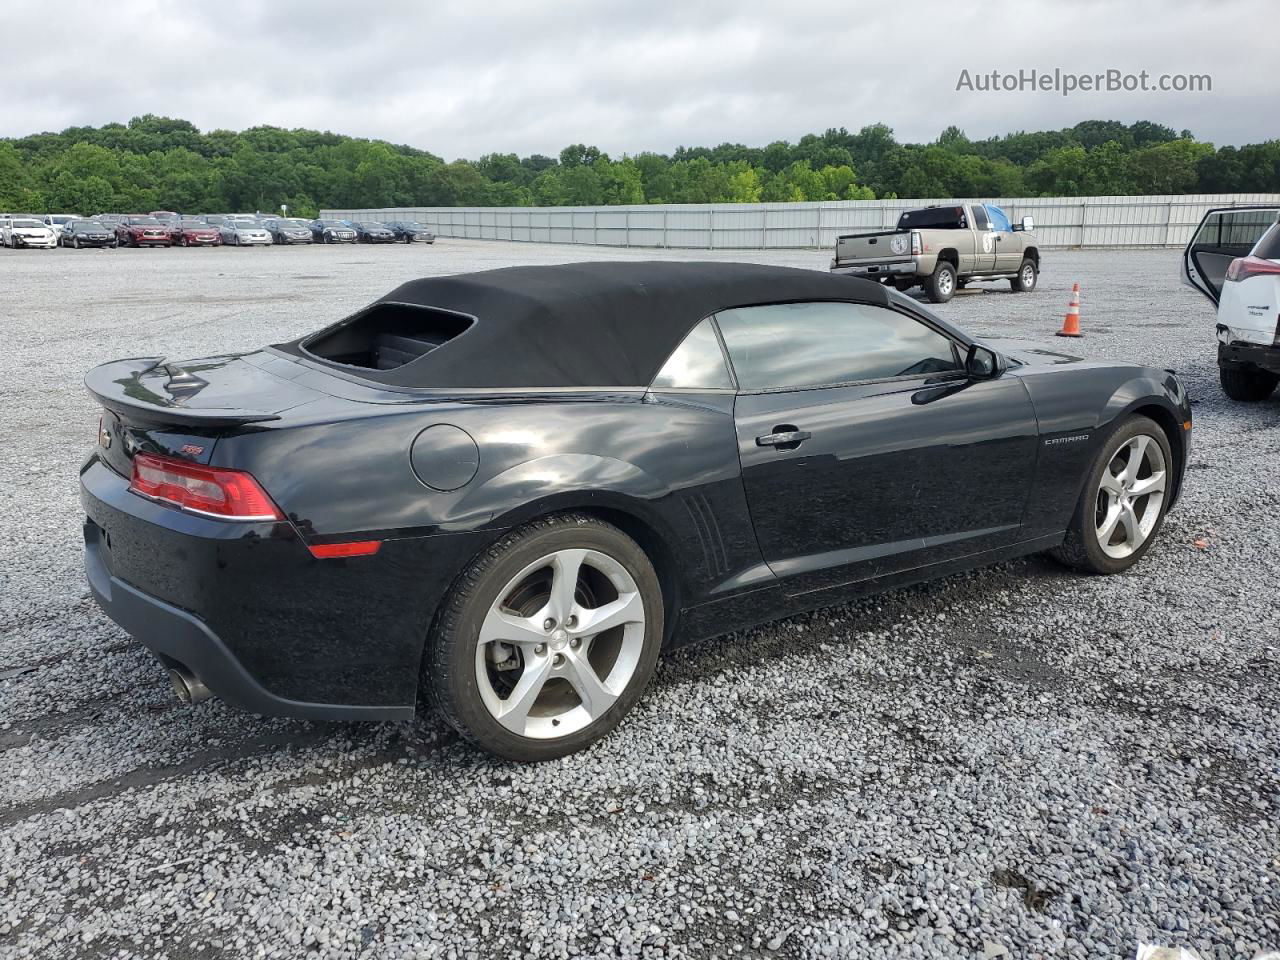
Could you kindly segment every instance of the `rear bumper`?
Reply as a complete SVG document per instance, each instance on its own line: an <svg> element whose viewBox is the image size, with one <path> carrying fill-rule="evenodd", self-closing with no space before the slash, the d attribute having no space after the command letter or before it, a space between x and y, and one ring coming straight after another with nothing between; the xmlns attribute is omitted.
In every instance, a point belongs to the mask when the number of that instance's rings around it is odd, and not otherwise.
<svg viewBox="0 0 1280 960"><path fill-rule="evenodd" d="M431 554L430 538L386 543L377 556L347 561L315 560L290 523L233 523L200 517L157 504L127 492L127 481L94 455L81 472L86 574L93 595L106 614L168 665L182 664L220 698L237 707L266 715L328 720L396 720L414 716L423 641L439 592L414 593L412 583L423 580L421 560Z"/></svg>
<svg viewBox="0 0 1280 960"><path fill-rule="evenodd" d="M1275 374L1280 374L1280 346L1247 343L1236 341L1231 343L1220 343L1218 349L1218 361L1220 365L1230 364L1255 368Z"/></svg>
<svg viewBox="0 0 1280 960"><path fill-rule="evenodd" d="M900 278L917 275L917 265L911 261L885 263L842 265L833 261L830 267L830 273L874 279L881 277L886 277Z"/></svg>
<svg viewBox="0 0 1280 960"><path fill-rule="evenodd" d="M294 700L273 694L259 683L221 640L200 618L147 594L109 573L101 545L102 530L89 519L85 524L85 568L90 589L99 606L118 625L157 656L166 667L183 666L208 687L213 694L234 707L264 715L327 720L396 720L412 718L414 707L329 704Z"/></svg>

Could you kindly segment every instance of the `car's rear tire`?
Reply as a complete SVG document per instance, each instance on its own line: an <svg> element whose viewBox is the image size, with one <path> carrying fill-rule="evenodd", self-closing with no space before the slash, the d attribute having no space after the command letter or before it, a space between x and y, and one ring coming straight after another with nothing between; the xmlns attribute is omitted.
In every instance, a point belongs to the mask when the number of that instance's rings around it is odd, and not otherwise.
<svg viewBox="0 0 1280 960"><path fill-rule="evenodd" d="M581 750L611 731L639 698L654 672L663 637L664 607L660 583L649 557L633 540L615 526L588 515L566 514L541 519L507 534L468 566L441 605L423 658L424 683L444 717L463 737L499 757L522 762L552 759ZM607 617L608 627L592 632L592 623Z"/></svg>
<svg viewBox="0 0 1280 960"><path fill-rule="evenodd" d="M1222 389L1230 399L1240 402L1258 402L1268 399L1280 383L1280 377L1266 371L1233 363L1221 363L1219 369Z"/></svg>
<svg viewBox="0 0 1280 960"><path fill-rule="evenodd" d="M1035 262L1028 257L1021 262L1017 275L1010 279L1011 291L1028 293L1034 291L1038 282L1038 268Z"/></svg>
<svg viewBox="0 0 1280 960"><path fill-rule="evenodd" d="M1092 574L1117 574L1129 568L1146 554L1160 531L1173 489L1175 463L1168 438L1161 427L1147 416L1132 415L1116 426L1105 440L1090 467L1063 544L1049 552L1067 565Z"/></svg>
<svg viewBox="0 0 1280 960"><path fill-rule="evenodd" d="M957 273L955 267L948 261L939 261L935 267L933 274L925 281L924 286L927 297L932 303L944 303L949 301L953 296L957 287Z"/></svg>

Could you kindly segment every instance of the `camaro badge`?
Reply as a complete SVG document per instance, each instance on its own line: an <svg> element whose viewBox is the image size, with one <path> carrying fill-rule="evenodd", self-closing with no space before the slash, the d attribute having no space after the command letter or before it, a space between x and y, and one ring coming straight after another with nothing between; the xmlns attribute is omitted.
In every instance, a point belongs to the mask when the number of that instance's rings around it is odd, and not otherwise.
<svg viewBox="0 0 1280 960"><path fill-rule="evenodd" d="M1089 434L1080 434L1071 436L1045 439L1044 445L1058 445L1085 441L1089 439Z"/></svg>
<svg viewBox="0 0 1280 960"><path fill-rule="evenodd" d="M181 449L181 453L185 455L193 457L200 456L204 451L204 447L199 445L187 443Z"/></svg>

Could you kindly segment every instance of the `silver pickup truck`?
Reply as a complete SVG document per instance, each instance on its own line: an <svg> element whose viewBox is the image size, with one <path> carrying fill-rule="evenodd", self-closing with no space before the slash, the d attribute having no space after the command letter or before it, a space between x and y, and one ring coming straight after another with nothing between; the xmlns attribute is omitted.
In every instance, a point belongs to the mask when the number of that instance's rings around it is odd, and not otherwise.
<svg viewBox="0 0 1280 960"><path fill-rule="evenodd" d="M894 230L839 236L830 271L890 283L902 292L919 284L933 303L944 303L969 282L1008 279L1014 292L1031 292L1037 283L1041 259L1031 217L1025 217L1015 226L1001 208L990 204L965 204L927 207L902 213Z"/></svg>

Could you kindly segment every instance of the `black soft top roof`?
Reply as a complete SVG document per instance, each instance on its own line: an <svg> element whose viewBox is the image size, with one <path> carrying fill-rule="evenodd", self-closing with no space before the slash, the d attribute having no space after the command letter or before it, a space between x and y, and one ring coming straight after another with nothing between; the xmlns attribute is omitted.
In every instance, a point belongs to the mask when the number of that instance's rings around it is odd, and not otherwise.
<svg viewBox="0 0 1280 960"><path fill-rule="evenodd" d="M698 321L719 311L739 306L816 299L888 304L886 288L869 281L805 269L731 262L632 261L515 267L409 281L375 302L439 308L477 318L465 331L414 360L389 370L343 368L371 381L407 387L500 388L647 387L669 355ZM290 354L325 363L304 349L317 333L275 347ZM325 330L330 332L357 318L358 314Z"/></svg>

